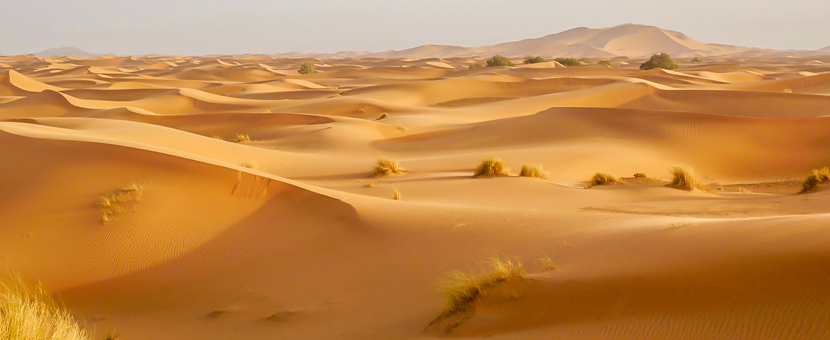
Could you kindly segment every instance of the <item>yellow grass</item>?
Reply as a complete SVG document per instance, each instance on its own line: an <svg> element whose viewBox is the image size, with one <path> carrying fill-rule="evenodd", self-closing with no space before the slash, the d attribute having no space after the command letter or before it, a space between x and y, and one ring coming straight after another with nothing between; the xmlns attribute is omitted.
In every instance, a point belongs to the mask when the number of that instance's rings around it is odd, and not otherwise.
<svg viewBox="0 0 830 340"><path fill-rule="evenodd" d="M237 143L242 142L250 142L251 140L250 136L246 134L236 134L235 140Z"/></svg>
<svg viewBox="0 0 830 340"><path fill-rule="evenodd" d="M591 186L598 185L623 184L625 182L620 179L610 174L604 173L597 173L592 177L591 182Z"/></svg>
<svg viewBox="0 0 830 340"><path fill-rule="evenodd" d="M384 113L380 113L382 114L375 120L379 120L384 119L389 117L389 114L385 112Z"/></svg>
<svg viewBox="0 0 830 340"><path fill-rule="evenodd" d="M526 164L521 168L520 176L544 179L549 179L549 173L544 171L542 165L532 165Z"/></svg>
<svg viewBox="0 0 830 340"><path fill-rule="evenodd" d="M636 173L633 175L635 179L636 178L647 178L647 175L644 173L639 172L641 173Z"/></svg>
<svg viewBox="0 0 830 340"><path fill-rule="evenodd" d="M820 169L813 169L811 173L807 177L803 183L801 193L806 192L814 188L820 184L830 183L830 170L828 167L824 167Z"/></svg>
<svg viewBox="0 0 830 340"><path fill-rule="evenodd" d="M545 271L551 271L555 270L556 266L555 265L550 257L545 257L537 259L537 262L540 268Z"/></svg>
<svg viewBox="0 0 830 340"><path fill-rule="evenodd" d="M88 340L93 339L74 319L69 311L53 299L42 285L31 286L18 277L13 277L0 284L0 339L5 340Z"/></svg>
<svg viewBox="0 0 830 340"><path fill-rule="evenodd" d="M693 170L689 167L683 166L675 166L670 171L672 175L672 180L670 185L676 188L686 190L691 190L699 186L698 180L697 180Z"/></svg>
<svg viewBox="0 0 830 340"><path fill-rule="evenodd" d="M382 157L381 157L375 166L374 171L370 176L374 178L377 177L383 177L387 176L400 174L405 173L410 171L399 166L398 161Z"/></svg>
<svg viewBox="0 0 830 340"><path fill-rule="evenodd" d="M99 197L97 205L102 215L102 222L106 224L116 215L125 212L128 205L131 203L139 202L143 193L144 186L136 183L131 183L109 194Z"/></svg>
<svg viewBox="0 0 830 340"><path fill-rule="evenodd" d="M504 176L509 175L509 170L501 159L496 157L491 157L484 160L479 164L474 173L474 177L485 176Z"/></svg>
<svg viewBox="0 0 830 340"><path fill-rule="evenodd" d="M393 195L393 199L396 200L401 200L402 198L401 192L396 189L394 189Z"/></svg>

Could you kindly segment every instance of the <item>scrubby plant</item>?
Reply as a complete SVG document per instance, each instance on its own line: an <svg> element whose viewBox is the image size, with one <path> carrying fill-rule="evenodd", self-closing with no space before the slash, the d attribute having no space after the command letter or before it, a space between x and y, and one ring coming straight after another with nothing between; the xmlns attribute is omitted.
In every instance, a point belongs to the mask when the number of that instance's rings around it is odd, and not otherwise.
<svg viewBox="0 0 830 340"><path fill-rule="evenodd" d="M559 57L561 58L557 58L554 60L564 66L578 66L582 65L582 63L579 59L575 58L567 58Z"/></svg>
<svg viewBox="0 0 830 340"><path fill-rule="evenodd" d="M694 172L690 167L682 166L676 166L671 169L672 179L670 185L676 188L686 190L691 190L699 186L699 184Z"/></svg>
<svg viewBox="0 0 830 340"><path fill-rule="evenodd" d="M399 190L395 189L394 188L393 197L391 197L395 200L401 200L402 198L402 196Z"/></svg>
<svg viewBox="0 0 830 340"><path fill-rule="evenodd" d="M494 256L482 264L476 272L453 271L449 274L449 278L441 282L443 287L444 303L444 308L441 314L432 321L430 325L458 314L462 315L462 320L471 317L474 312L474 305L477 299L486 294L486 290L495 287L500 284L525 275L525 271L521 262L501 256Z"/></svg>
<svg viewBox="0 0 830 340"><path fill-rule="evenodd" d="M486 61L486 63L488 67L499 66L514 66L514 65L510 59L506 57L500 55L496 55Z"/></svg>
<svg viewBox="0 0 830 340"><path fill-rule="evenodd" d="M600 185L623 184L624 182L623 180L617 177L610 174L604 173L596 173L592 178L590 182L591 186Z"/></svg>
<svg viewBox="0 0 830 340"><path fill-rule="evenodd" d="M527 56L524 60L524 64L532 64L545 62L546 60L540 56Z"/></svg>
<svg viewBox="0 0 830 340"><path fill-rule="evenodd" d="M298 71L298 73L303 74L310 74L314 73L314 66L310 63L302 63L300 68Z"/></svg>
<svg viewBox="0 0 830 340"><path fill-rule="evenodd" d="M470 69L480 68L484 66L483 65L477 62L472 64L471 64L467 67Z"/></svg>
<svg viewBox="0 0 830 340"><path fill-rule="evenodd" d="M608 67L612 66L612 62L609 60L601 60L596 63L599 65L608 66Z"/></svg>
<svg viewBox="0 0 830 340"><path fill-rule="evenodd" d="M667 53L663 53L659 54L655 54L647 61L640 65L640 70L648 70L656 68L660 68L664 69L673 70L678 68L678 66Z"/></svg>
<svg viewBox="0 0 830 340"><path fill-rule="evenodd" d="M389 117L389 114L385 112L381 113L379 117L375 120L381 120Z"/></svg>
<svg viewBox="0 0 830 340"><path fill-rule="evenodd" d="M242 142L249 142L251 141L251 137L249 135L245 134L241 134L237 133L235 137L235 142L239 143Z"/></svg>
<svg viewBox="0 0 830 340"><path fill-rule="evenodd" d="M644 173L640 172L633 174L634 178L647 178L647 175Z"/></svg>
<svg viewBox="0 0 830 340"><path fill-rule="evenodd" d="M700 57L695 57L690 61L693 63L701 63L702 61Z"/></svg>
<svg viewBox="0 0 830 340"><path fill-rule="evenodd" d="M549 179L549 173L544 171L542 165L525 164L521 169L520 176L524 177L528 177L544 179Z"/></svg>
<svg viewBox="0 0 830 340"><path fill-rule="evenodd" d="M400 174L405 173L410 171L399 166L398 161L382 157L381 157L375 166L374 172L369 176L373 178L378 177L383 177L387 176Z"/></svg>
<svg viewBox="0 0 830 340"><path fill-rule="evenodd" d="M68 310L52 298L43 285L33 286L18 277L14 276L0 283L0 339L5 340L92 340L90 334L76 321Z"/></svg>
<svg viewBox="0 0 830 340"><path fill-rule="evenodd" d="M493 157L485 159L479 164L474 173L474 177L485 176L504 176L509 175L509 168L507 168L501 158Z"/></svg>
<svg viewBox="0 0 830 340"><path fill-rule="evenodd" d="M814 188L820 184L830 183L830 170L828 167L824 167L820 169L813 169L802 184L802 188L801 193L806 192Z"/></svg>
<svg viewBox="0 0 830 340"><path fill-rule="evenodd" d="M98 200L97 205L102 215L102 223L106 224L111 220L114 215L121 213L126 212L127 206L131 203L139 202L143 193L144 186L136 183L131 183L112 193L102 196Z"/></svg>
<svg viewBox="0 0 830 340"><path fill-rule="evenodd" d="M364 114L366 113L366 109L364 108L359 108L357 111L359 112L357 113Z"/></svg>
<svg viewBox="0 0 830 340"><path fill-rule="evenodd" d="M542 270L545 271L552 271L556 269L556 267L554 263L550 257L544 257L537 259L537 263Z"/></svg>

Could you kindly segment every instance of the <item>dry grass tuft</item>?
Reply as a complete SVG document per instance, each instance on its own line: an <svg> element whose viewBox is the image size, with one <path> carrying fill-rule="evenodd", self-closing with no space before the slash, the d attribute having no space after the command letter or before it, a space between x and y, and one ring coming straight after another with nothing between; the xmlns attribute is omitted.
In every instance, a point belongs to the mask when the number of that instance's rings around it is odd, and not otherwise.
<svg viewBox="0 0 830 340"><path fill-rule="evenodd" d="M395 200L401 200L402 198L401 192L396 189L394 189L393 196L392 198Z"/></svg>
<svg viewBox="0 0 830 340"><path fill-rule="evenodd" d="M699 184L694 172L690 167L682 166L676 166L671 169L672 179L670 186L680 189L687 190L691 190L699 186Z"/></svg>
<svg viewBox="0 0 830 340"><path fill-rule="evenodd" d="M389 117L390 115L388 113L384 112L380 114L380 116L375 120L381 120Z"/></svg>
<svg viewBox="0 0 830 340"><path fill-rule="evenodd" d="M92 338L74 319L70 312L52 298L42 285L31 286L18 277L13 277L0 284L0 339L7 340L88 340Z"/></svg>
<svg viewBox="0 0 830 340"><path fill-rule="evenodd" d="M98 200L97 205L102 215L102 223L106 224L111 220L113 216L127 211L127 206L131 203L139 202L143 193L144 185L135 183L131 183L112 193L102 196Z"/></svg>
<svg viewBox="0 0 830 340"><path fill-rule="evenodd" d="M462 320L453 326L459 325L461 321L471 317L474 312L474 304L477 299L486 294L486 290L494 287L499 284L524 275L525 271L521 262L501 256L493 256L487 261L482 263L478 271L473 273L460 271L454 271L449 274L449 278L441 282L443 286L443 293L445 301L442 313L430 323L430 326L435 323L458 314L462 315Z"/></svg>
<svg viewBox="0 0 830 340"><path fill-rule="evenodd" d="M104 338L104 340L120 340L120 335L114 332L116 331L112 330L109 330L111 331L108 331Z"/></svg>
<svg viewBox="0 0 830 340"><path fill-rule="evenodd" d="M633 175L634 178L647 178L647 175L644 173L638 172Z"/></svg>
<svg viewBox="0 0 830 340"><path fill-rule="evenodd" d="M552 271L556 269L556 267L550 257L545 257L537 259L537 263L542 270L545 271Z"/></svg>
<svg viewBox="0 0 830 340"><path fill-rule="evenodd" d="M801 193L804 193L814 188L820 184L830 183L830 170L828 167L824 167L820 169L813 169L811 173L807 177L803 183Z"/></svg>
<svg viewBox="0 0 830 340"><path fill-rule="evenodd" d="M369 176L373 178L378 177L383 177L387 176L400 174L405 173L410 171L399 166L398 161L382 157L381 157L375 166L374 172Z"/></svg>
<svg viewBox="0 0 830 340"><path fill-rule="evenodd" d="M479 164L474 173L474 177L485 176L505 176L509 175L509 170L501 159L496 157L491 157L484 160Z"/></svg>
<svg viewBox="0 0 830 340"><path fill-rule="evenodd" d="M520 176L525 177L530 177L534 178L547 179L550 177L549 173L544 171L542 165L532 165L526 164L521 168Z"/></svg>
<svg viewBox="0 0 830 340"><path fill-rule="evenodd" d="M591 180L591 186L600 185L623 184L624 181L613 175L605 173L596 173Z"/></svg>
<svg viewBox="0 0 830 340"><path fill-rule="evenodd" d="M238 143L243 142L250 142L251 140L250 136L246 134L236 134L235 141L236 142Z"/></svg>

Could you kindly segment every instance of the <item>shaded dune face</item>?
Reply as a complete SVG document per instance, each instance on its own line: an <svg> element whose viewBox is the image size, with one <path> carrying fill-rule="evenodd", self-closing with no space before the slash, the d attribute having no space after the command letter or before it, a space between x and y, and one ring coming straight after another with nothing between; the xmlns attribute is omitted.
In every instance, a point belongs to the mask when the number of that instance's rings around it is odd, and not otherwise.
<svg viewBox="0 0 830 340"><path fill-rule="evenodd" d="M823 180L802 194L802 181L811 171L830 164L830 70L828 58L704 58L700 64L676 57L678 70L637 70L641 59L613 59L609 65L562 66L554 61L514 67L468 67L487 58L361 59L277 59L267 56L74 58L19 56L0 58L0 265L32 281L42 280L98 336L113 328L125 339L421 339L487 336L508 339L821 339L830 337L829 278L830 249L828 191ZM550 39L593 42L597 53L654 47L642 41L685 49L704 48L680 33L623 26L616 32L575 30ZM523 271L508 278L494 276L461 307L462 314L442 318L442 282L453 269L477 276L481 261L496 255L523 263ZM674 166L682 166L686 187L672 186ZM314 64L314 74L298 74L301 63ZM431 51L464 52L432 45ZM597 175L616 181L591 181Z"/></svg>

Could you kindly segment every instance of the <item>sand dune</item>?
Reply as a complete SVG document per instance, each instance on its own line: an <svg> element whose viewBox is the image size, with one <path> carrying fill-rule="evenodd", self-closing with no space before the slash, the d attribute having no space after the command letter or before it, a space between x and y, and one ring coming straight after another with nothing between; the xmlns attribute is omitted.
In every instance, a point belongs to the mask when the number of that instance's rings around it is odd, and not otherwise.
<svg viewBox="0 0 830 340"><path fill-rule="evenodd" d="M680 69L639 71L639 59L615 58L611 67L592 65L568 67L552 62L514 67L467 67L489 53L547 54L534 48L542 42L568 53L607 58L669 48L679 55L716 55L744 49L697 42L679 33L632 24L603 30L578 29L532 41L491 46L467 55L468 48L430 46L400 53L409 59L352 56L344 59L278 58L254 55L197 57L164 56L91 58L20 56L0 57L0 155L5 166L0 183L0 265L33 280L41 280L99 335L113 328L126 339L401 339L468 338L531 339L821 339L830 337L829 239L830 191L825 185L801 195L801 182L811 169L830 165L830 70L820 57L729 56L707 57L701 64L678 58ZM495 253L523 261L527 273L489 288L473 302L470 316L429 324L443 311L439 283L453 270L469 270ZM691 192L668 187L671 167L680 163L694 168L701 185ZM513 176L473 178L473 171L481 159L500 156ZM369 177L380 156L397 160L407 173L377 179ZM100 200L140 186L138 198L105 209ZM589 179L599 171L622 177L627 184L589 187ZM549 179L515 176L524 164L541 164ZM302 62L315 63L315 74L298 74ZM539 265L538 258L550 258L555 270Z"/></svg>

